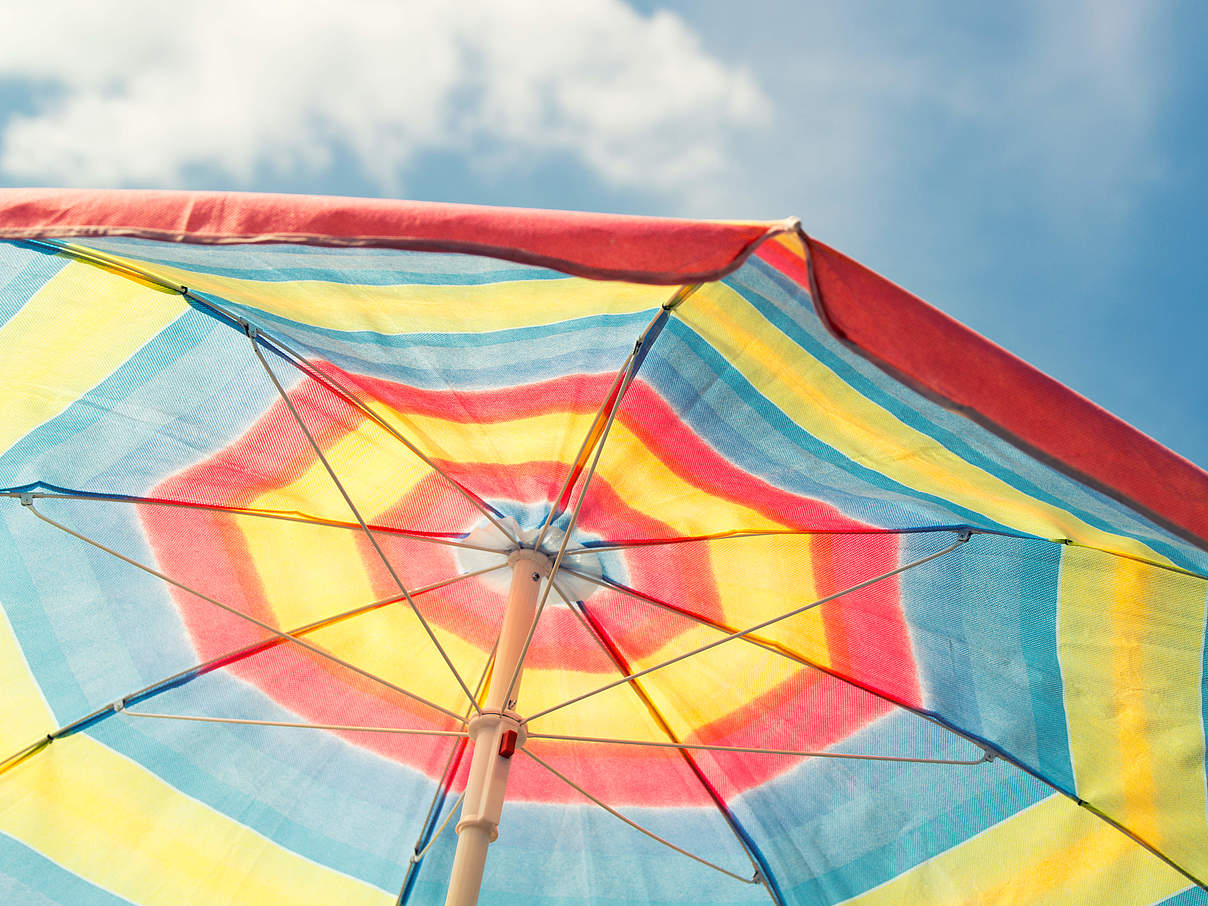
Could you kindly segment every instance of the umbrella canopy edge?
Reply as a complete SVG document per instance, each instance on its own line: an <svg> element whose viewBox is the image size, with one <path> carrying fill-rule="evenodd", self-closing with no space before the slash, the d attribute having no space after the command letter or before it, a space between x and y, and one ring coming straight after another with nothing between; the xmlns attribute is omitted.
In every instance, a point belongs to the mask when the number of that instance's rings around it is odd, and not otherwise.
<svg viewBox="0 0 1208 906"><path fill-rule="evenodd" d="M811 288L823 321L837 338L895 378L951 410L959 412L1040 461L1136 510L1148 519L1202 549L1208 550L1208 473L1108 411L890 281L816 239L802 235L809 249Z"/></svg>
<svg viewBox="0 0 1208 906"><path fill-rule="evenodd" d="M1208 551L1208 473L1132 426L873 271L803 232L794 217L778 222L721 222L365 198L215 192L22 188L0 190L0 239L117 236L203 244L286 242L313 245L381 247L476 254L556 269L579 277L670 285L718 280L740 267L769 237L799 231L808 251L811 289L825 324L849 347L921 393L972 420L1041 461L1127 505L1157 525Z"/></svg>

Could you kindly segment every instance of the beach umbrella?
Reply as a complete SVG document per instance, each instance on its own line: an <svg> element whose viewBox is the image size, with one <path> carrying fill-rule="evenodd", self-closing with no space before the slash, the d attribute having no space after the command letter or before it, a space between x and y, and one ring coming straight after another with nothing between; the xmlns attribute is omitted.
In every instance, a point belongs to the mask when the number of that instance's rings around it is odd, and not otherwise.
<svg viewBox="0 0 1208 906"><path fill-rule="evenodd" d="M1202 903L1208 871L1205 664L1208 474L803 231L799 223L712 223L371 200L193 193L5 190L0 211L0 900L26 904L753 903Z"/></svg>

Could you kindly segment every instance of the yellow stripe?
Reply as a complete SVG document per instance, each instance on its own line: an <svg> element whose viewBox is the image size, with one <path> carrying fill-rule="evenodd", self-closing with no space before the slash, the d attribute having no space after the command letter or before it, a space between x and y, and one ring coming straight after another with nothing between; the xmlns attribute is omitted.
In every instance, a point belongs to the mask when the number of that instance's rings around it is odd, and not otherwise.
<svg viewBox="0 0 1208 906"><path fill-rule="evenodd" d="M71 261L42 286L14 316L0 328L0 347L6 351L0 359L0 410L6 414L0 425L0 452L4 452L25 435L56 416L119 368L122 364L188 308L179 295L152 288L96 266Z"/></svg>
<svg viewBox="0 0 1208 906"><path fill-rule="evenodd" d="M1056 794L863 895L845 901L846 906L897 906L917 903L932 906L970 906L1002 903L1062 906L1073 903L1151 904L1188 887L1188 879L1099 819Z"/></svg>
<svg viewBox="0 0 1208 906"><path fill-rule="evenodd" d="M287 319L325 329L342 331L369 330L385 334L483 332L519 327L552 324L583 317L624 314L652 310L670 299L674 288L572 278L531 280L477 285L401 285L371 286L315 281L270 282L204 274L157 264L148 266L157 276Z"/></svg>
<svg viewBox="0 0 1208 906"><path fill-rule="evenodd" d="M725 622L737 630L782 615L837 589L818 589L813 572L812 542L809 538L772 536L717 541L709 543L709 555ZM831 666L822 608L772 625L759 632L756 638L777 643L826 667ZM844 606L837 603L823 606L832 608ZM744 647L753 647L744 642L735 642ZM768 653L763 657L779 657Z"/></svg>
<svg viewBox="0 0 1208 906"><path fill-rule="evenodd" d="M1208 872L1208 827L1205 822L1204 743L1200 684L1187 681L1202 672L1206 581L1098 552L1066 547L1063 554L1059 610L1059 649L1077 793L1173 858L1202 873Z"/></svg>
<svg viewBox="0 0 1208 906"><path fill-rule="evenodd" d="M696 536L737 529L757 531L786 529L790 527L738 502L715 496L689 480L690 474L677 473L680 463L666 464L643 445L639 437L621 423L614 423L596 473L612 491L639 513L651 515L667 525L674 536Z"/></svg>
<svg viewBox="0 0 1208 906"><path fill-rule="evenodd" d="M742 296L724 285L710 284L688 300L676 313L750 381L755 389L816 437L859 464L880 473L905 486L947 500L1011 528L1049 538L1069 538L1094 547L1123 552L1164 563L1169 561L1135 539L1099 530L1059 508L1026 495L1004 481L964 461L933 438L911 428L888 411L867 399L766 321Z"/></svg>
<svg viewBox="0 0 1208 906"><path fill-rule="evenodd" d="M733 640L642 677L642 685L678 737L687 739L704 727L722 721L734 713L751 707L752 702L772 692L789 679L806 670L775 654L738 640ZM719 633L698 626L682 633L653 653L632 663L634 670L643 669L720 638ZM748 740L751 744L771 747L801 745L786 738L779 740Z"/></svg>
<svg viewBox="0 0 1208 906"><path fill-rule="evenodd" d="M0 607L0 699L3 703L3 718L0 722L0 759L7 757L55 729L54 719L29 670L6 613Z"/></svg>

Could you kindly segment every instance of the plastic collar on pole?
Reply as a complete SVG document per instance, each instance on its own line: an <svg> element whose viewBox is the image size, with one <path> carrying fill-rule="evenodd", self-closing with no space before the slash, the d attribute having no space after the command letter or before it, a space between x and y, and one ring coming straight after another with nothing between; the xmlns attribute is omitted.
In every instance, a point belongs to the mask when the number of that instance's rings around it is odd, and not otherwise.
<svg viewBox="0 0 1208 906"><path fill-rule="evenodd" d="M512 748L522 746L528 735L518 713L485 711L469 722L468 730L476 756L480 749L491 757L473 757L460 819L455 827L459 834L467 827L475 826L487 829L491 843L498 837L498 826L503 804L507 778L510 768L510 755L504 756L500 750L508 732L516 734Z"/></svg>

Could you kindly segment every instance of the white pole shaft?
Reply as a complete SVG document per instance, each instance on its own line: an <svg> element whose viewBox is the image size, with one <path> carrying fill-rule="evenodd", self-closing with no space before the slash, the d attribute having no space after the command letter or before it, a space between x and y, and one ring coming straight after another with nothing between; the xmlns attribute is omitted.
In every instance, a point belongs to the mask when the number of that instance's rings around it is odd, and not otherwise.
<svg viewBox="0 0 1208 906"><path fill-rule="evenodd" d="M517 669L536 610L541 575L548 567L548 558L536 552L522 550L514 553L511 560L512 578L489 688L482 714L470 721L469 730L473 751L461 816L457 826L458 841L445 906L476 906L482 881L488 846L497 836L511 758L499 754L504 733L521 730L518 720L505 714L514 702L505 701L508 682ZM519 675L511 695L518 695Z"/></svg>

